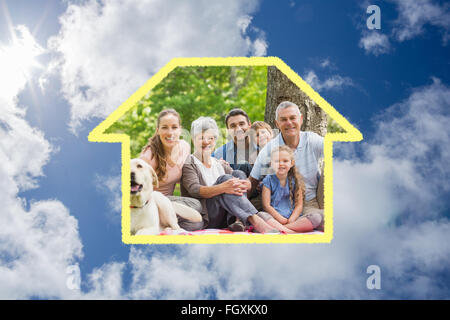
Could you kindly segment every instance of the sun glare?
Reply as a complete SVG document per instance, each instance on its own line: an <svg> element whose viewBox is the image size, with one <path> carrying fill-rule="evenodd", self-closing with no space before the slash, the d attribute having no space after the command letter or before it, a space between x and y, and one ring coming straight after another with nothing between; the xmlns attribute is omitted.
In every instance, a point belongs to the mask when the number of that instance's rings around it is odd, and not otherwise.
<svg viewBox="0 0 450 320"><path fill-rule="evenodd" d="M33 68L42 68L42 66L35 58L44 52L44 50L35 40L26 26L21 25L16 27L12 30L12 37L11 44L6 46L0 45L0 69L2 81L2 85L8 87L15 87L25 83L30 79L30 75Z"/></svg>

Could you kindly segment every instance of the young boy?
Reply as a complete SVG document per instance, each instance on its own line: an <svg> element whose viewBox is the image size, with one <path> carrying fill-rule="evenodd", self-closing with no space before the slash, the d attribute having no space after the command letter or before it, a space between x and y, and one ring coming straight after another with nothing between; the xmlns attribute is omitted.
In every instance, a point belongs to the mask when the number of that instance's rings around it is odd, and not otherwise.
<svg viewBox="0 0 450 320"><path fill-rule="evenodd" d="M273 133L272 129L268 123L261 121L255 121L250 128L250 137L251 145L256 146L256 149L251 152L249 159L251 164L255 164L254 163L259 153L263 148L273 137Z"/></svg>

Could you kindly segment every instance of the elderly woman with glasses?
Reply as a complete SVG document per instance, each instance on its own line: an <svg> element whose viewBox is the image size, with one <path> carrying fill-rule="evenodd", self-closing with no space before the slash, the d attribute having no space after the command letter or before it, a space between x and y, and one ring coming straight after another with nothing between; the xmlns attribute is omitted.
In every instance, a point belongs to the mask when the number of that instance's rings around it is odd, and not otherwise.
<svg viewBox="0 0 450 320"><path fill-rule="evenodd" d="M246 193L251 187L251 183L246 178L245 173L239 170L232 170L228 164L215 158L211 155L215 148L219 131L215 120L209 117L201 117L191 123L191 135L194 147L194 153L187 157L182 169L181 188L181 195L199 199L202 205L203 228L225 228L238 222L242 225L242 229L236 228L229 228L235 231L244 231L243 223L251 223L257 231L263 233L278 232L257 215L258 211L247 198Z"/></svg>

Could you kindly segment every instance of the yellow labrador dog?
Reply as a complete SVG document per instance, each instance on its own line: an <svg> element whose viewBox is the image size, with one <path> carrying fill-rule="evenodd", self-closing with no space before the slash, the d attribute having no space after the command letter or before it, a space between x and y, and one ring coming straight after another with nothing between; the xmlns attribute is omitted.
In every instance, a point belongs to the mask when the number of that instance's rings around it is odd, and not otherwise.
<svg viewBox="0 0 450 320"><path fill-rule="evenodd" d="M197 222L203 221L201 215L195 210L187 206L178 203L172 202L165 196L161 193L152 189L158 188L158 179L156 174L152 167L146 162L140 159L132 159L130 165L131 180L130 197L131 231L131 235L151 235L158 234L162 231L168 228L176 230L180 230L176 214L190 221Z"/></svg>

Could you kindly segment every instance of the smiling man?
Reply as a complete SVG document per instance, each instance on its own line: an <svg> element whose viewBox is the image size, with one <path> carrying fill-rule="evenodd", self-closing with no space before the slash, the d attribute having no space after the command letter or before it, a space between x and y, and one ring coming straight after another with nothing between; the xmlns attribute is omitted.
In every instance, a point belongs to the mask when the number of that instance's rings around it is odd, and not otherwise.
<svg viewBox="0 0 450 320"><path fill-rule="evenodd" d="M273 173L270 168L271 152L280 146L286 145L294 151L296 167L303 176L306 187L305 201L303 208L303 215L311 215L310 220L314 229L315 228L323 230L323 210L319 209L319 205L316 192L319 184L320 174L319 160L323 157L323 137L313 132L305 131L300 130L303 120L299 107L295 104L289 101L284 101L279 104L276 110L276 118L275 122L280 132L277 136L268 143L260 152L251 171L249 179L252 184L252 190L257 189L259 182L268 174Z"/></svg>
<svg viewBox="0 0 450 320"><path fill-rule="evenodd" d="M246 175L248 177L252 169L252 164L249 160L250 155L257 147L252 145L248 136L248 132L251 126L250 120L247 114L244 110L237 108L230 110L225 119L225 122L230 140L224 145L223 145L214 151L213 156L218 159L222 159L229 163L233 170L242 170Z"/></svg>

